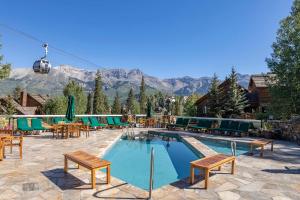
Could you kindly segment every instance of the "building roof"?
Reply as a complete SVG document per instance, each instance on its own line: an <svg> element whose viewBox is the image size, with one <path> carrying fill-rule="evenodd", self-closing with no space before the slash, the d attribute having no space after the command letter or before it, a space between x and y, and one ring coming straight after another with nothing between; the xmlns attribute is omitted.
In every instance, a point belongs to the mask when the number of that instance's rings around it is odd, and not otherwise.
<svg viewBox="0 0 300 200"><path fill-rule="evenodd" d="M46 103L45 102L49 99L49 96L47 95L33 94L26 94L28 95L34 99L39 103L42 105Z"/></svg>
<svg viewBox="0 0 300 200"><path fill-rule="evenodd" d="M195 105L198 105L207 100L209 96L209 91L208 93L198 99L195 103ZM222 90L220 91L223 91L222 88L226 88L229 83L229 79L224 80L221 84L219 84L218 88ZM241 90L246 91L248 90L246 89L240 85L238 83L238 86Z"/></svg>
<svg viewBox="0 0 300 200"><path fill-rule="evenodd" d="M263 87L268 87L268 85L271 81L270 78L274 78L276 76L273 74L261 74L257 75L253 75L250 77L250 81L249 84L251 84L251 80L255 85L255 86L260 88Z"/></svg>

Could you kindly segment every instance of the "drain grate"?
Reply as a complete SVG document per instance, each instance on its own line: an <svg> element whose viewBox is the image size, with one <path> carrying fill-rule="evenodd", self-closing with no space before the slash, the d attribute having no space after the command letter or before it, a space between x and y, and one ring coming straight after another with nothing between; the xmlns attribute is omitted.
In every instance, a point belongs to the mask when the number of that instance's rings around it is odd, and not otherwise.
<svg viewBox="0 0 300 200"><path fill-rule="evenodd" d="M23 186L23 191L35 191L39 190L39 186L38 183L24 183Z"/></svg>

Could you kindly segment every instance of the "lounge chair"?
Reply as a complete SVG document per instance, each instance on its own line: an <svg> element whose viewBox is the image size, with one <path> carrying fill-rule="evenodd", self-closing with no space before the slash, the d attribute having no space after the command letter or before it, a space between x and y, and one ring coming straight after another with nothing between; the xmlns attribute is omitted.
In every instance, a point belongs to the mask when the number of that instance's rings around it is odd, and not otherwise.
<svg viewBox="0 0 300 200"><path fill-rule="evenodd" d="M99 123L99 122L96 117L90 117L89 119L90 123L90 127L98 129L99 128L107 127L106 126L106 124Z"/></svg>
<svg viewBox="0 0 300 200"><path fill-rule="evenodd" d="M169 130L173 129L173 130L177 128L181 128L185 130L188 126L190 119L191 118L177 118L176 123L174 124L169 124L168 128Z"/></svg>
<svg viewBox="0 0 300 200"><path fill-rule="evenodd" d="M17 129L22 132L29 133L27 132L33 131L33 128L28 125L28 119L26 118L18 118L17 121Z"/></svg>
<svg viewBox="0 0 300 200"><path fill-rule="evenodd" d="M248 135L250 126L250 123L248 122L240 122L238 129L234 131L234 135L236 136L240 136L240 137L244 136L244 134Z"/></svg>
<svg viewBox="0 0 300 200"><path fill-rule="evenodd" d="M200 119L196 125L189 125L188 128L194 130L198 131L199 130L207 130L211 128L213 122L212 120Z"/></svg>
<svg viewBox="0 0 300 200"><path fill-rule="evenodd" d="M59 124L61 122L65 122L65 120L61 117L54 117L52 120L53 124Z"/></svg>
<svg viewBox="0 0 300 200"><path fill-rule="evenodd" d="M114 122L117 126L118 125L125 127L129 126L129 123L125 122L127 123L121 122L121 121L119 117L113 117Z"/></svg>
<svg viewBox="0 0 300 200"><path fill-rule="evenodd" d="M110 128L117 127L119 128L124 127L122 125L118 124L116 124L111 116L107 116L109 117L106 117L107 123Z"/></svg>
<svg viewBox="0 0 300 200"><path fill-rule="evenodd" d="M47 130L44 126L43 128L42 121L40 118L32 118L31 121L31 126L33 129L34 130Z"/></svg>
<svg viewBox="0 0 300 200"><path fill-rule="evenodd" d="M220 125L219 128L211 128L210 130L213 132L217 131L218 132L226 131L229 127L231 121L227 120L222 120Z"/></svg>

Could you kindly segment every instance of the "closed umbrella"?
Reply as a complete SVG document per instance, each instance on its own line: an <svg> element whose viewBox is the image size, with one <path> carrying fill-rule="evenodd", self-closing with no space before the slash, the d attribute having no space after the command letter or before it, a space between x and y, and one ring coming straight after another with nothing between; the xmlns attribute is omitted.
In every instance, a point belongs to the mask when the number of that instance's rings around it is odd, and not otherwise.
<svg viewBox="0 0 300 200"><path fill-rule="evenodd" d="M66 116L65 116L68 121L73 121L73 120L75 117L75 103L74 96L71 96L71 94L68 98L68 104L67 109Z"/></svg>

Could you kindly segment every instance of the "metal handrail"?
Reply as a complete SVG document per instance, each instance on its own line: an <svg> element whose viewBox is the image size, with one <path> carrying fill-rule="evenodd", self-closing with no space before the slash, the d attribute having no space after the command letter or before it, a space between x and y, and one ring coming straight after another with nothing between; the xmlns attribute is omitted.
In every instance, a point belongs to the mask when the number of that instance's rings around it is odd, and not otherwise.
<svg viewBox="0 0 300 200"><path fill-rule="evenodd" d="M231 141L231 151L233 156L236 156L236 142L235 141Z"/></svg>
<svg viewBox="0 0 300 200"><path fill-rule="evenodd" d="M154 180L153 182L154 168L154 150L152 146L151 151L150 166L150 175L149 190L149 195L148 199L151 200L152 196L153 184Z"/></svg>

